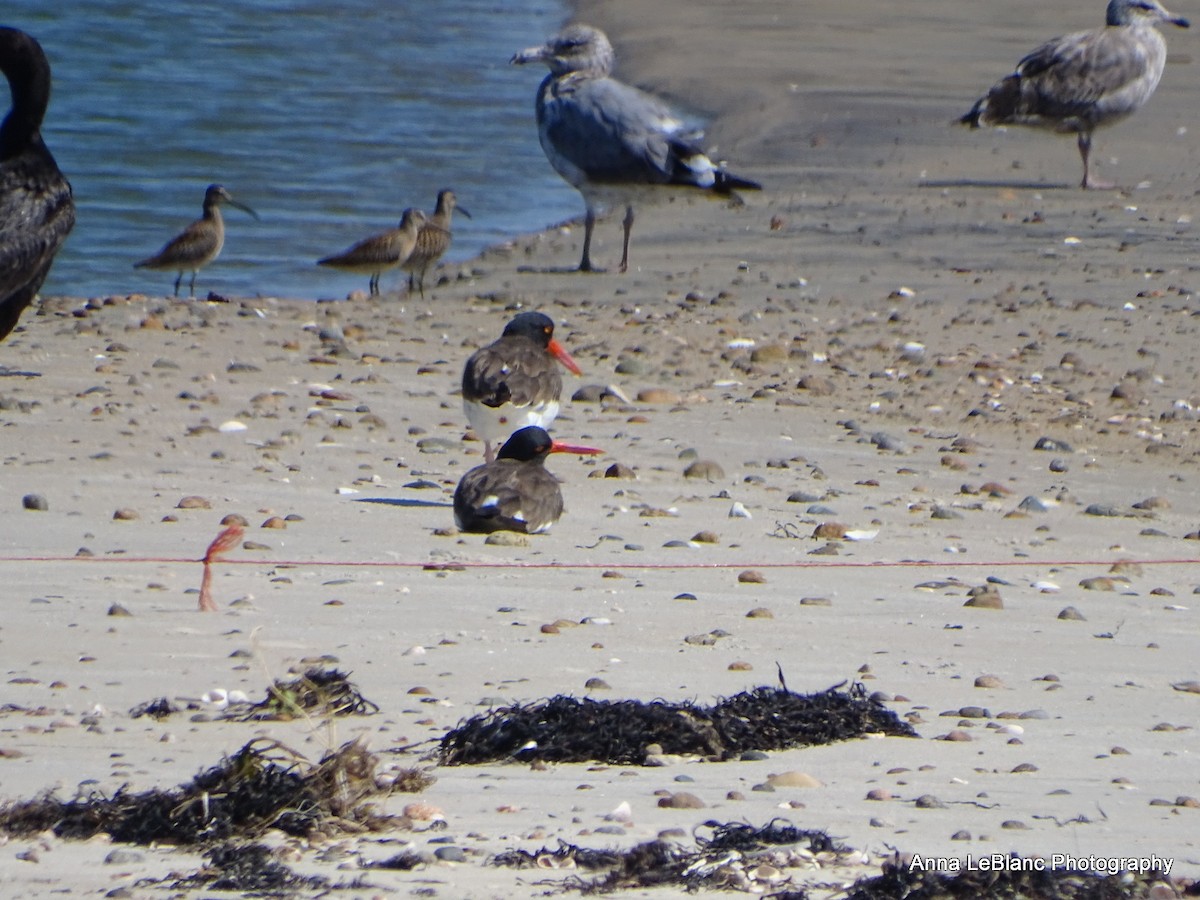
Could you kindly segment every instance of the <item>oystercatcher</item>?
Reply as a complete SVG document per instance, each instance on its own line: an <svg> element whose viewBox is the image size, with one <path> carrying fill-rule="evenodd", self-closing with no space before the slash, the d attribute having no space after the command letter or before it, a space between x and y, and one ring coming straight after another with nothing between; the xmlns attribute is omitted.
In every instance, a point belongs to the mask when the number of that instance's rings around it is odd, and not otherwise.
<svg viewBox="0 0 1200 900"><path fill-rule="evenodd" d="M494 461L493 444L504 439L522 426L535 425L545 429L551 424L559 410L562 380L557 368L558 361L576 375L582 374L579 366L554 338L554 323L548 316L537 312L522 312L509 322L498 340L474 353L465 364L462 381L462 395L465 414L477 436L485 442L485 460Z"/></svg>
<svg viewBox="0 0 1200 900"><path fill-rule="evenodd" d="M504 444L495 460L469 470L457 485L453 501L455 520L459 529L466 532L483 533L505 530L533 534L547 531L560 517L563 511L563 500L558 480L543 467L549 453L563 452L590 455L602 453L599 449L553 441L542 427L528 426L517 430Z"/></svg>

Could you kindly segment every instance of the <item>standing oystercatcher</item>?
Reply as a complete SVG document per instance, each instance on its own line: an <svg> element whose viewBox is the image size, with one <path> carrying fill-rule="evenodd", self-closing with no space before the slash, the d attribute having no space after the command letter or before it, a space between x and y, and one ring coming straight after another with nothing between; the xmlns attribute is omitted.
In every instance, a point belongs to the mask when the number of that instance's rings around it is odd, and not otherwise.
<svg viewBox="0 0 1200 900"><path fill-rule="evenodd" d="M527 426L515 432L503 445L496 459L468 471L457 485L453 501L455 521L461 531L483 533L506 530L532 534L547 531L560 517L563 511L563 500L558 480L544 468L545 457L550 453L563 452L589 455L600 454L603 450L553 441L543 428L536 426Z"/></svg>
<svg viewBox="0 0 1200 900"><path fill-rule="evenodd" d="M508 323L499 339L474 353L465 365L462 382L462 395L465 414L477 436L485 442L485 457L488 462L494 461L493 444L506 438L516 430L529 425L547 428L558 414L562 383L556 360L577 375L582 374L579 366L553 337L554 323L548 316L537 312L525 312L517 315Z"/></svg>

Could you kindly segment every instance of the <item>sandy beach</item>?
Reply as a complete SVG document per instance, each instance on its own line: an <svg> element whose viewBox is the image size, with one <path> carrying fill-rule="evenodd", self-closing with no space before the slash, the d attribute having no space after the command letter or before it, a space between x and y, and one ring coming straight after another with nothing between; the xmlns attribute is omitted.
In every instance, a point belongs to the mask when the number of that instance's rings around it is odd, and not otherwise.
<svg viewBox="0 0 1200 900"><path fill-rule="evenodd" d="M784 869L788 885L827 897L899 853L960 861L995 854L1168 859L1181 885L1200 876L1198 471L1194 200L1197 188L1192 34L1171 29L1169 63L1156 96L1136 117L1097 136L1095 159L1121 191L1081 192L1074 140L1019 130L971 132L948 124L1041 39L1102 22L1102 5L932 1L900 17L889 3L579 2L579 19L606 29L618 52L618 75L710 120L709 137L731 169L767 186L740 205L687 197L638 210L627 274L574 275L583 229L569 222L448 268L423 301L384 276L384 297L317 304L271 298L46 297L0 348L4 616L0 623L0 801L179 785L260 735L312 758L359 735L391 766L429 766L437 782L419 795L392 795L391 813L416 800L438 807L447 825L308 840L266 836L293 869L350 885L334 896L519 897L551 892L566 874L489 865L501 851L555 846L628 847L666 833L687 840L705 821L788 822L833 834L859 857ZM493 705L556 696L709 702L779 680L801 692L858 679L919 731L919 739L872 738L730 762L678 759L667 765L435 766L428 756L448 729ZM551 532L498 545L453 530L453 486L484 454L468 431L457 390L464 360L522 308L546 311L585 375L568 381L554 435L604 449L598 458L552 457L568 510ZM8 897L151 896L203 863L199 850L62 838L0 836L0 875ZM326 721L233 723L201 697L221 689L260 698L270 683L324 663L345 670L379 714ZM244 542L213 568L217 614L197 612L202 556L230 513L248 521ZM593 259L615 269L621 234L618 214L598 224ZM429 858L410 872L365 868L407 847ZM161 721L131 717L130 709L163 696L185 709ZM704 808L664 808L659 800L685 790ZM677 896L669 886L621 896Z"/></svg>

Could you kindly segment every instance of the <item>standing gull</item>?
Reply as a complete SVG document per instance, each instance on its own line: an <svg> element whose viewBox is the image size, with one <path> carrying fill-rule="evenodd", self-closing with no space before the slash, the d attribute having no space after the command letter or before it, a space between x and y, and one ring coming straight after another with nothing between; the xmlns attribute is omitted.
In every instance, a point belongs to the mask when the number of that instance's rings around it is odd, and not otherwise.
<svg viewBox="0 0 1200 900"><path fill-rule="evenodd" d="M426 273L447 251L451 242L451 222L453 213L456 208L464 215L471 219L469 211L457 205L457 198L452 190L444 189L438 194L435 212L420 228L414 248L402 265L402 269L410 273L409 284L410 295L415 285L424 297L423 285Z"/></svg>
<svg viewBox="0 0 1200 900"><path fill-rule="evenodd" d="M984 125L1021 125L1045 128L1060 133L1075 134L1084 169L1082 188L1112 188L1094 176L1089 163L1093 132L1099 127L1112 124L1136 112L1152 95L1163 72L1167 52L1165 40L1154 26L1160 21L1186 28L1190 22L1167 11L1157 0L1109 0L1105 27L1072 33L1046 42L1019 61L1015 72L998 82L959 121L974 128Z"/></svg>
<svg viewBox="0 0 1200 900"><path fill-rule="evenodd" d="M551 69L538 90L536 112L540 143L553 168L583 195L586 207L584 245L579 271L594 271L589 252L597 208L613 203L625 204L623 251L619 269L626 272L634 200L653 186L688 186L724 196L736 189L762 189L759 184L733 175L713 164L698 144L700 133L686 130L662 100L610 77L614 59L613 48L602 31L583 24L570 25L544 45L521 50L510 59L513 65L541 61Z"/></svg>
<svg viewBox="0 0 1200 900"><path fill-rule="evenodd" d="M534 534L547 531L560 518L563 511L563 500L558 480L543 467L549 453L564 452L587 455L600 454L601 450L554 441L541 427L529 426L515 432L501 448L498 458L469 470L457 484L453 499L455 521L461 531L483 533L505 530Z"/></svg>
<svg viewBox="0 0 1200 900"><path fill-rule="evenodd" d="M20 314L29 305L46 278L55 255L74 225L75 213L71 189L39 133L50 96L50 67L37 40L15 28L1 27L0 32L0 67L8 80L12 97L12 108L0 126L0 341L16 327Z"/></svg>
<svg viewBox="0 0 1200 900"><path fill-rule="evenodd" d="M156 255L142 260L134 264L135 268L176 271L177 275L174 285L174 296L178 296L180 285L184 272L191 271L189 297L195 297L194 289L197 272L216 258L222 250L225 233L223 220L219 207L222 202L238 208L258 219L258 215L249 207L235 200L223 186L213 184L208 186L204 197L202 218L194 221L179 234L168 242Z"/></svg>
<svg viewBox="0 0 1200 900"><path fill-rule="evenodd" d="M506 326L500 338L477 351L467 360L462 377L462 397L465 414L477 436L485 442L485 459L490 462L494 459L492 445L525 426L549 427L558 414L562 380L557 368L558 362L577 375L582 373L579 366L554 338L554 323L548 316L537 312L523 312L514 317Z"/></svg>
<svg viewBox="0 0 1200 900"><path fill-rule="evenodd" d="M348 272L370 275L369 296L379 295L379 279L383 273L401 266L411 256L417 243L419 231L427 221L423 212L413 207L404 210L398 227L362 240L341 253L318 260L318 264Z"/></svg>

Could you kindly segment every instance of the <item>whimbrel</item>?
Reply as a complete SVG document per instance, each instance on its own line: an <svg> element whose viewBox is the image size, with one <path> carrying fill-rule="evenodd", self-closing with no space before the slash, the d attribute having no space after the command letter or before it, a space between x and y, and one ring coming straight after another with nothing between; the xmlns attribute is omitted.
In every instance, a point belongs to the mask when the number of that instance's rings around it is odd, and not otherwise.
<svg viewBox="0 0 1200 900"><path fill-rule="evenodd" d="M178 296L181 280L185 272L191 271L189 297L195 297L194 289L197 272L216 258L222 250L225 235L224 222L219 208L222 202L245 211L258 220L258 214L249 207L235 200L224 187L213 183L206 188L202 217L189 224L182 232L172 239L155 255L135 263L134 267L178 272L174 285L174 296Z"/></svg>
<svg viewBox="0 0 1200 900"><path fill-rule="evenodd" d="M379 294L379 279L382 274L402 265L414 251L420 230L428 219L420 209L408 208L403 213L398 227L366 238L344 251L318 260L318 264L347 272L370 275L369 294L374 296Z"/></svg>
<svg viewBox="0 0 1200 900"><path fill-rule="evenodd" d="M1112 0L1108 3L1105 27L1072 33L1050 40L1021 59L1014 73L997 82L959 121L974 128L986 125L1017 125L1039 127L1060 133L1075 134L1083 165L1082 188L1110 188L1114 186L1095 177L1089 164L1093 131L1128 117L1148 101L1159 83L1166 60L1166 42L1154 25L1163 21L1186 29L1190 22L1167 11L1157 0Z"/></svg>
<svg viewBox="0 0 1200 900"><path fill-rule="evenodd" d="M415 247L401 267L410 274L409 281L410 294L415 284L423 298L423 286L426 273L447 251L451 242L451 221L455 208L470 219L471 215L465 208L457 206L457 198L452 190L444 189L438 193L436 210L420 229Z"/></svg>
<svg viewBox="0 0 1200 900"><path fill-rule="evenodd" d="M551 69L537 92L536 117L541 145L554 169L583 195L586 207L584 245L579 271L594 271L589 252L597 208L613 203L625 204L623 252L619 271L627 270L630 233L634 218L633 201L655 187L683 186L726 195L738 189L759 190L760 184L731 174L714 164L699 146L700 132L688 130L661 100L610 76L615 54L603 31L579 23L568 27L543 45L522 50L511 58L513 65L541 61Z"/></svg>
<svg viewBox="0 0 1200 900"><path fill-rule="evenodd" d="M503 440L519 428L532 425L548 428L557 415L563 382L556 365L560 363L577 375L582 372L577 364L553 337L555 324L547 315L531 311L520 313L508 322L499 339L475 352L465 364L462 380L462 397L465 414L476 435L485 442L485 459L494 460L493 444Z"/></svg>
<svg viewBox="0 0 1200 900"><path fill-rule="evenodd" d="M15 28L1 27L0 32L0 67L8 80L12 97L12 107L0 127L0 341L13 331L23 310L30 304L46 278L56 253L76 222L71 189L39 133L50 97L51 73L45 54L35 38Z"/></svg>

